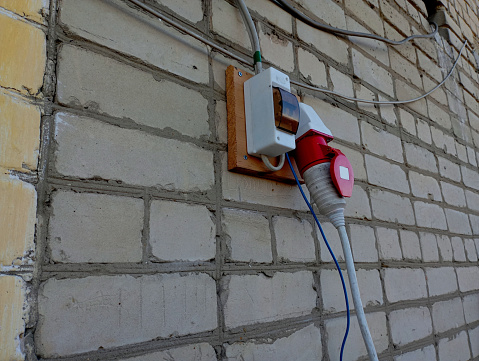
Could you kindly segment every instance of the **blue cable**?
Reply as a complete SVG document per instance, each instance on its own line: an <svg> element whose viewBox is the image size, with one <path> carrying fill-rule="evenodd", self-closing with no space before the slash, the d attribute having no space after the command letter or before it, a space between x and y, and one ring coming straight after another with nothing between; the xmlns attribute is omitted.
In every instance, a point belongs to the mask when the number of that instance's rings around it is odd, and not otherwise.
<svg viewBox="0 0 479 361"><path fill-rule="evenodd" d="M340 353L340 361L344 360L343 359L343 353L350 327L350 314L348 297L345 283L343 275L337 260L328 242L321 225L315 213L302 188L295 171L290 160L288 153L286 153L286 158L288 162L299 189L314 218L316 223L318 226L321 233L323 239L334 261L340 276L344 293L346 306L347 316L347 325L344 337L342 343Z"/></svg>

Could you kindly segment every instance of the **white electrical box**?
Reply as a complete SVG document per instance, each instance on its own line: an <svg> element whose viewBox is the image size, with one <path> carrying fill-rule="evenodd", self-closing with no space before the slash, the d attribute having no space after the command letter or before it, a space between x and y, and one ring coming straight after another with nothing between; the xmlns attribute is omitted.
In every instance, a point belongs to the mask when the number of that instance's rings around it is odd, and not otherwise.
<svg viewBox="0 0 479 361"><path fill-rule="evenodd" d="M247 150L249 154L257 156L264 155L271 157L275 157L295 149L295 135L298 128L300 111L299 104L296 96L290 93L290 84L288 76L273 68L270 68L258 74L244 83L244 91L246 126L247 136Z"/></svg>

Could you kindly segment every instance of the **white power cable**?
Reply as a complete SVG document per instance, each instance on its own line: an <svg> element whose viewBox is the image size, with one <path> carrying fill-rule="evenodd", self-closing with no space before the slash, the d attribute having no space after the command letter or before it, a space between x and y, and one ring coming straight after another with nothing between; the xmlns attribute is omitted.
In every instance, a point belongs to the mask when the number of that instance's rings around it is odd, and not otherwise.
<svg viewBox="0 0 479 361"><path fill-rule="evenodd" d="M386 101L379 101L356 98L341 94L330 90L317 87L292 80L289 81L295 85L308 89L336 96L348 100L364 103L384 105L401 104L405 104L417 101L429 95L445 83L444 82L449 78L456 66L461 56L463 50L468 41L466 40L460 51L458 56L455 61L452 68L442 82L426 93L418 97L408 100ZM247 60L231 52L198 34L188 29L177 22L170 19L157 11L137 0L128 0L156 17L172 26L211 47L236 60L242 63L252 66L255 65L249 60Z"/></svg>
<svg viewBox="0 0 479 361"><path fill-rule="evenodd" d="M238 4L239 4L240 12L242 16L249 34L253 48L254 53L260 56L261 52L258 34L251 16L247 7L244 0L237 0ZM262 64L261 60L257 61L255 60L255 65L254 63L256 74L262 72Z"/></svg>
<svg viewBox="0 0 479 361"><path fill-rule="evenodd" d="M454 63L452 67L445 78L437 85L426 93L422 95L415 98L406 100L386 101L379 101L363 99L347 96L327 89L316 87L303 83L292 80L290 80L291 83L304 88L336 96L345 99L365 103L385 105L405 104L417 101L426 97L443 85L452 74L459 60L464 49L468 42L465 40Z"/></svg>
<svg viewBox="0 0 479 361"><path fill-rule="evenodd" d="M278 171L282 169L284 165L285 161L285 154L282 154L281 153L279 162L277 166L273 166L266 155L261 155L261 158L266 167L272 171Z"/></svg>

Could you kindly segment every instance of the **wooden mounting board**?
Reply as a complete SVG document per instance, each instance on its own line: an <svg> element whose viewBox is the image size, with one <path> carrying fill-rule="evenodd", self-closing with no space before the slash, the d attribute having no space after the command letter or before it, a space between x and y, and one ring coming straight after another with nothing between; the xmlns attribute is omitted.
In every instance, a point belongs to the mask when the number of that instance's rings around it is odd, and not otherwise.
<svg viewBox="0 0 479 361"><path fill-rule="evenodd" d="M227 119L228 139L228 170L234 172L268 179L291 184L295 183L294 177L286 161L284 166L280 171L272 172L264 165L261 159L254 156L250 156L247 152L245 115L244 98L244 82L253 77L253 75L231 65L226 70ZM305 183L299 173L294 157L290 156L295 171L301 183ZM273 165L277 164L277 160L270 159Z"/></svg>

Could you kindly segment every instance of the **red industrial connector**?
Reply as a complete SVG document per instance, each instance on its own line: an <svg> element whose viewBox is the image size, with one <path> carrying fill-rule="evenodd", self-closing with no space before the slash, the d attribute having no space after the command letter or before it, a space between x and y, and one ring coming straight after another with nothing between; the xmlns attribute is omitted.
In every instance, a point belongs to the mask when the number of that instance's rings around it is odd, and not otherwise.
<svg viewBox="0 0 479 361"><path fill-rule="evenodd" d="M346 197L351 197L354 183L354 175L352 167L346 156L338 149L330 147L327 143L333 139L333 137L313 130L310 130L296 140L295 158L301 175L307 170L315 165L323 163L330 162L330 170L333 183L341 196Z"/></svg>

